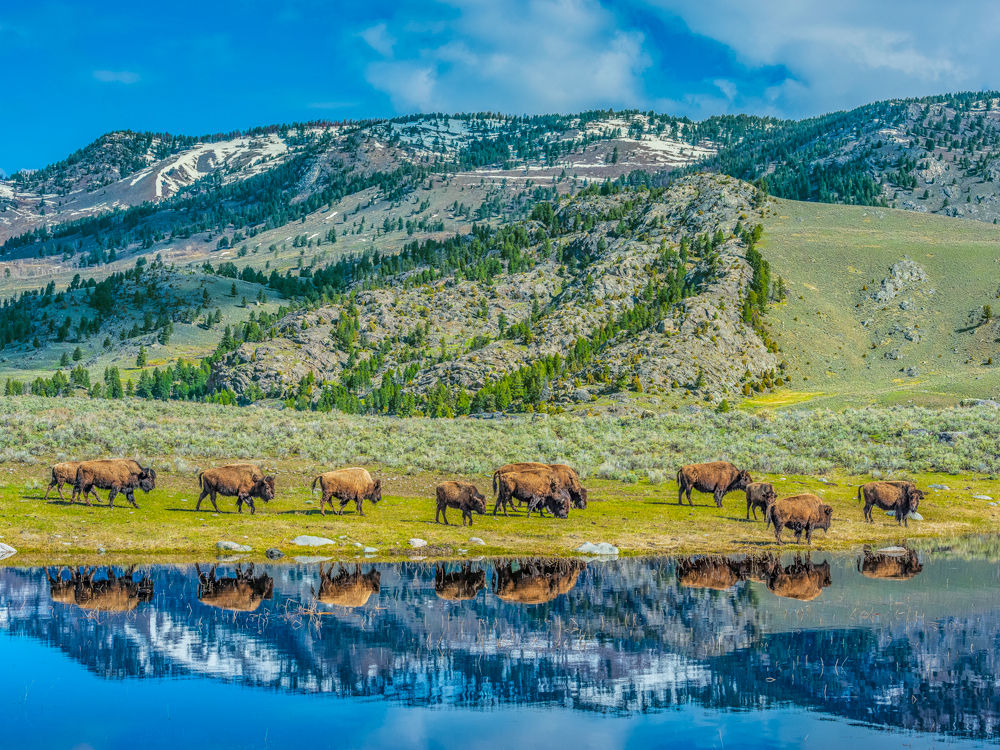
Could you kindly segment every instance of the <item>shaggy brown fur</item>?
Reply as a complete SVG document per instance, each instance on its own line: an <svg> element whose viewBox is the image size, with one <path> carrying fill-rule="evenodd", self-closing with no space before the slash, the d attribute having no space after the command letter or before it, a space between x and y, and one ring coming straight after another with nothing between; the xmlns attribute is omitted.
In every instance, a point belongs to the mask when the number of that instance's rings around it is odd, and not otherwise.
<svg viewBox="0 0 1000 750"><path fill-rule="evenodd" d="M440 484L436 489L437 505L436 522L440 522L441 517L447 526L446 509L450 507L460 510L462 515L462 525L466 525L466 518L469 526L473 525L472 515L473 511L481 515L486 513L486 499L478 490L474 484L460 481L447 481Z"/></svg>
<svg viewBox="0 0 1000 750"><path fill-rule="evenodd" d="M65 484L75 485L76 475L81 462L63 462L52 466L51 471L51 480L43 500L47 500L52 488L56 487L61 500L65 500L60 488Z"/></svg>
<svg viewBox="0 0 1000 750"><path fill-rule="evenodd" d="M237 510L241 514L243 502L249 506L251 514L255 513L254 497L260 498L266 503L275 498L275 476L266 476L259 467L253 464L241 463L209 469L198 474L199 485L202 490L197 502L196 511L200 509L201 502L208 496L216 512L220 512L215 499L217 495L237 497Z"/></svg>
<svg viewBox="0 0 1000 750"><path fill-rule="evenodd" d="M757 510L758 508L764 512L765 519L770 518L767 511L769 504L774 502L777 497L772 484L766 483L755 482L750 484L746 488L747 510L747 520L749 520L751 509L753 509L754 520L757 521ZM769 525L769 520L768 521L765 528Z"/></svg>
<svg viewBox="0 0 1000 750"><path fill-rule="evenodd" d="M72 501L79 495L91 506L88 495L92 493L99 500L95 488L109 490L109 506L113 508L113 500L119 492L123 493L134 508L138 508L134 498L134 490L138 488L147 493L155 488L155 472L152 468L140 466L136 461L129 459L106 459L82 462L78 468Z"/></svg>
<svg viewBox="0 0 1000 750"><path fill-rule="evenodd" d="M270 600L273 596L273 578L265 574L255 577L253 563L245 573L241 565L237 565L235 578L216 578L217 565L213 565L209 573L203 573L196 563L199 584L198 589L198 599L206 605L232 611L243 612L254 612L265 599Z"/></svg>
<svg viewBox="0 0 1000 750"><path fill-rule="evenodd" d="M381 479L373 480L368 471L362 468L347 468L324 473L315 478L312 485L312 490L319 483L322 493L320 509L322 515L325 515L325 504L329 503L332 512L335 509L331 498L336 497L339 501L338 515L343 515L344 508L349 502L354 501L358 515L364 516L363 509L363 500L369 500L376 505L381 499Z"/></svg>
<svg viewBox="0 0 1000 750"><path fill-rule="evenodd" d="M858 500L865 499L864 517L869 523L874 523L871 513L873 505L885 511L894 511L898 526L900 523L908 527L907 519L910 513L915 513L925 494L912 483L905 481L876 481L860 486L858 492Z"/></svg>
<svg viewBox="0 0 1000 750"><path fill-rule="evenodd" d="M380 592L380 573L374 568L365 574L361 573L360 565L356 565L354 572L349 572L341 563L337 576L333 575L334 568L332 564L324 574L322 563L320 569L320 590L318 595L314 588L312 592L321 603L353 608L364 606L372 594Z"/></svg>
<svg viewBox="0 0 1000 750"><path fill-rule="evenodd" d="M831 506L824 504L821 498L811 494L802 494L780 499L770 505L770 519L774 524L774 530L777 542L781 545L781 533L786 526L794 531L796 536L796 544L800 543L802 532L806 532L807 543L811 544L811 534L813 530L818 528L828 531L831 522L833 510Z"/></svg>
<svg viewBox="0 0 1000 750"><path fill-rule="evenodd" d="M528 503L527 518L536 509L544 518L544 509L548 509L557 518L567 518L571 501L569 494L562 486L557 476L550 469L533 469L519 472L511 472L500 475L497 501L493 514L502 506L506 517L508 503L513 510L515 500Z"/></svg>
<svg viewBox="0 0 1000 750"><path fill-rule="evenodd" d="M880 552L874 553L868 550L864 550L863 557L859 557L857 561L858 570L865 576L870 578L901 581L910 580L922 571L922 566L915 551L909 550L900 555L892 555Z"/></svg>
<svg viewBox="0 0 1000 750"><path fill-rule="evenodd" d="M531 560L519 560L519 568L515 571L511 562L496 566L493 580L494 592L501 600L527 605L533 605L545 603L569 592L576 584L581 571L585 569L585 563L575 560Z"/></svg>
<svg viewBox="0 0 1000 750"><path fill-rule="evenodd" d="M447 573L444 565L438 564L436 568L435 579L435 592L440 598L451 601L464 601L473 599L486 586L486 573L482 570L473 571L470 564L466 564L458 571Z"/></svg>
<svg viewBox="0 0 1000 750"><path fill-rule="evenodd" d="M682 504L683 498L686 493L689 506L693 505L691 495L693 489L706 493L712 493L717 507L721 508L724 495L731 491L744 490L753 480L746 470L740 470L729 462L711 462L684 466L676 472L679 489L678 504Z"/></svg>
<svg viewBox="0 0 1000 750"><path fill-rule="evenodd" d="M809 559L804 564L797 556L793 564L783 569L779 564L773 567L766 581L767 588L777 596L803 601L811 601L815 599L822 593L822 589L830 586L832 582L829 563L825 561L818 565L814 565Z"/></svg>
<svg viewBox="0 0 1000 750"><path fill-rule="evenodd" d="M493 488L494 494L498 494L498 481L500 476L507 473L541 469L549 469L557 476L562 485L569 492L574 508L585 509L588 501L588 492L581 484L577 472L566 464L547 464L531 462L523 463L509 464L501 467L494 472L493 479Z"/></svg>

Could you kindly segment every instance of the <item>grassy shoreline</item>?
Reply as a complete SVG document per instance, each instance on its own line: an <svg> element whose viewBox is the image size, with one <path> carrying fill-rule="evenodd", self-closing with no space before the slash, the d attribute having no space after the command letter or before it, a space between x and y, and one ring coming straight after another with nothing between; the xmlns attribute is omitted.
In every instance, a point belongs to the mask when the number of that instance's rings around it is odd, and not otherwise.
<svg viewBox="0 0 1000 750"><path fill-rule="evenodd" d="M233 541L253 548L243 559L263 561L266 548L277 547L292 561L296 557L320 557L344 560L456 559L483 556L571 556L584 541L613 543L623 555L730 553L778 551L772 531L761 520L747 522L743 493L728 494L721 509L716 509L710 495L694 495L695 508L676 505L677 489L674 480L652 485L647 479L632 484L591 478L587 483L595 500L584 510L573 510L568 520L476 515L473 527L461 527L459 513L450 511L450 526L435 523L434 485L451 475L423 472L406 475L370 466L385 480L384 500L376 506L366 504L363 518L349 505L344 516L318 514L318 496L309 490L315 467L302 461L275 462L279 478L277 499L253 515L236 513L234 498L220 499L220 513L215 513L207 499L196 512L197 482L193 475L162 475L150 496L137 495L140 508L70 505L53 492L44 503L45 482L36 482L44 467L8 467L0 479L0 540L20 551L3 564L99 564L130 562L189 562L215 559L217 541ZM811 549L818 551L854 550L864 545L887 546L914 540L943 539L1000 532L1000 507L972 496L995 493L998 484L982 477L927 474L913 476L921 487L946 483L950 490L930 490L920 509L924 521L911 521L909 528L898 527L892 518L876 511L874 525L864 523L856 486L871 478L835 473L822 478L794 475L769 475L758 478L773 482L780 495L812 491L834 506L834 522L828 534L815 533ZM293 546L289 541L300 534L327 537L338 544L315 548ZM487 493L491 494L489 476L465 475ZM786 532L782 550L807 550ZM414 550L410 538L424 539L428 546ZM374 555L363 555L365 546L378 550ZM486 545L469 542L470 537L480 537Z"/></svg>

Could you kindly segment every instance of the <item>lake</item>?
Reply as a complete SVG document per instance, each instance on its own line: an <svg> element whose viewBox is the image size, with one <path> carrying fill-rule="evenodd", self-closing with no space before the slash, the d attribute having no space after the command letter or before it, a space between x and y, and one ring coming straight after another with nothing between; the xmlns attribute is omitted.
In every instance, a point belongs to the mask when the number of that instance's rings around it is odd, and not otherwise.
<svg viewBox="0 0 1000 750"><path fill-rule="evenodd" d="M268 748L301 747L398 748L709 748L978 747L995 744L1000 732L1000 568L988 552L891 550L843 555L557 560L475 560L464 563L340 564L312 560L255 566L230 562L183 566L0 568L0 685L4 746L14 748Z"/></svg>

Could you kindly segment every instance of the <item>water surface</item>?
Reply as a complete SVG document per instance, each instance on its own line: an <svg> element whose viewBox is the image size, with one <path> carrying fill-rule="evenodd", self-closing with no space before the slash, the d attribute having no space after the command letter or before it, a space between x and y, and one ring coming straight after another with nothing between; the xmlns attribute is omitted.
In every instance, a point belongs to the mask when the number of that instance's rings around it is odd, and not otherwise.
<svg viewBox="0 0 1000 750"><path fill-rule="evenodd" d="M467 564L335 565L330 563L79 568L0 568L0 691L5 746L67 748L170 747L262 748L303 746L376 748L515 747L819 747L970 747L996 744L1000 714L1000 601L997 565L982 558L898 551L889 555L663 558L603 562L575 560L473 561Z"/></svg>

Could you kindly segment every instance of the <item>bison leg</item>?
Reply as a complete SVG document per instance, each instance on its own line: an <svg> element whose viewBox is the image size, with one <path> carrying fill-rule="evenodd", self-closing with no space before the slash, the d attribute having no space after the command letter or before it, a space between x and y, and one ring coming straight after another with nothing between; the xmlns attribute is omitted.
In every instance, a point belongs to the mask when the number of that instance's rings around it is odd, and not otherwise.
<svg viewBox="0 0 1000 750"><path fill-rule="evenodd" d="M64 484L60 482L57 487L57 491L59 494L61 500L64 501L65 499L61 491L61 488ZM46 496L47 498L48 494L47 492Z"/></svg>
<svg viewBox="0 0 1000 750"><path fill-rule="evenodd" d="M215 511L219 512L216 501L216 491L214 488L210 490L209 498L212 504Z"/></svg>
<svg viewBox="0 0 1000 750"><path fill-rule="evenodd" d="M494 518L497 513L497 511L500 507L502 502L505 517L508 517L506 500L500 495L498 495L495 507L493 513Z"/></svg>
<svg viewBox="0 0 1000 750"><path fill-rule="evenodd" d="M468 524L469 526L473 525L472 511L467 509L467 510L463 511L463 525L465 525L464 521L467 516L468 519Z"/></svg>
<svg viewBox="0 0 1000 750"><path fill-rule="evenodd" d="M252 497L248 495L246 498L246 502L250 509L251 515L255 515L255 505L254 501Z"/></svg>
<svg viewBox="0 0 1000 750"><path fill-rule="evenodd" d="M196 506L196 511L200 511L200 507L202 502L206 496L208 496L209 492L207 489L203 489L198 499Z"/></svg>
<svg viewBox="0 0 1000 750"><path fill-rule="evenodd" d="M723 500L723 492L716 490L714 493L714 497L717 508L721 508Z"/></svg>
<svg viewBox="0 0 1000 750"><path fill-rule="evenodd" d="M753 513L755 522L757 520L756 513L756 506L748 497L747 502L747 507L746 520L749 521L750 515L751 507L753 507Z"/></svg>
<svg viewBox="0 0 1000 750"><path fill-rule="evenodd" d="M867 497L864 509L864 517L867 522L874 523L871 515L872 506L873 504L868 502Z"/></svg>
<svg viewBox="0 0 1000 750"><path fill-rule="evenodd" d="M446 507L439 504L437 508L435 523L441 523L441 518L443 514L444 517L444 524L449 525L447 521L446 514Z"/></svg>
<svg viewBox="0 0 1000 750"><path fill-rule="evenodd" d="M784 524L779 525L775 520L774 525L774 530L776 538L777 543L779 546L782 545L781 536L784 526Z"/></svg>
<svg viewBox="0 0 1000 750"><path fill-rule="evenodd" d="M364 516L363 509L363 498L357 498L355 501L356 506L356 510L360 516Z"/></svg>
<svg viewBox="0 0 1000 750"><path fill-rule="evenodd" d="M139 508L134 498L134 493L132 489L128 487L125 492L126 497L132 506L137 509Z"/></svg>
<svg viewBox="0 0 1000 750"><path fill-rule="evenodd" d="M119 491L117 487L112 486L109 491L109 507L113 509L113 500L117 495Z"/></svg>
<svg viewBox="0 0 1000 750"><path fill-rule="evenodd" d="M53 482L50 482L45 495L43 498L43 502L46 501L52 488L56 484L53 480ZM61 490L60 492L60 497L61 495Z"/></svg>
<svg viewBox="0 0 1000 750"><path fill-rule="evenodd" d="M802 529L798 527L795 531L796 544L801 544Z"/></svg>
<svg viewBox="0 0 1000 750"><path fill-rule="evenodd" d="M340 500L339 502L339 506L338 515L343 515L344 513L344 509L348 503L350 501L346 500Z"/></svg>

